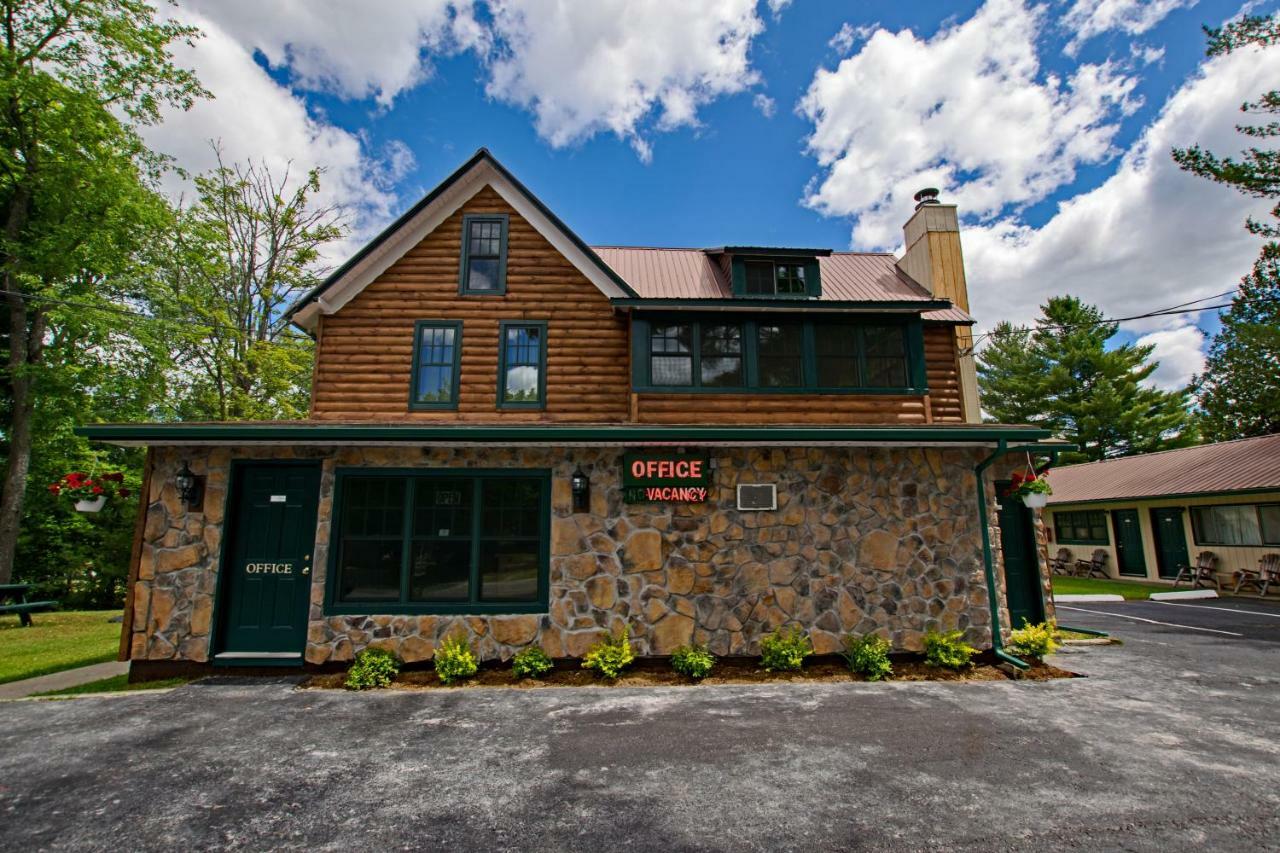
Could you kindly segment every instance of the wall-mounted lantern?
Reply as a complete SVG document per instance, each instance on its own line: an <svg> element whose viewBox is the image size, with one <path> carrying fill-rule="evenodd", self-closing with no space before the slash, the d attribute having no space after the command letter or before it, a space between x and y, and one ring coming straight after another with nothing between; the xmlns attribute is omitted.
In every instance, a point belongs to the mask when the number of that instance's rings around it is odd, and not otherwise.
<svg viewBox="0 0 1280 853"><path fill-rule="evenodd" d="M589 510L590 490L590 482L588 477L579 466L571 476L571 488L573 499L573 507L575 512L585 512Z"/></svg>
<svg viewBox="0 0 1280 853"><path fill-rule="evenodd" d="M179 497L189 510L196 510L202 505L202 498L201 479L190 470L188 463L184 460L181 470L175 475L174 482Z"/></svg>

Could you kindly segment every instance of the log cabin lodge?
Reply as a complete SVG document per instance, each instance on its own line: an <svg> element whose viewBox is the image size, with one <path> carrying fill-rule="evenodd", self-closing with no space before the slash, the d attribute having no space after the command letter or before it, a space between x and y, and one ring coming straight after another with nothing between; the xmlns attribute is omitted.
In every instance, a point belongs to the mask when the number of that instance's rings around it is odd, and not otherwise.
<svg viewBox="0 0 1280 853"><path fill-rule="evenodd" d="M800 624L821 654L838 650L846 633L881 632L899 650L919 651L925 631L962 629L971 643L998 654L1011 626L1051 616L1043 527L1036 511L996 494L1012 470L1051 463L1060 449L1040 427L980 423L957 209L924 190L904 227L905 256L792 247L647 248L587 245L483 148L288 311L286 318L317 341L310 417L290 422L95 424L78 431L96 441L149 448L120 649L136 679L223 666L338 666L367 646L390 648L407 663L426 662L443 638L462 632L483 659L504 659L534 643L556 658L580 658L603 633L629 626L637 654L661 656L692 641L720 655L756 655L761 635L781 625Z"/></svg>

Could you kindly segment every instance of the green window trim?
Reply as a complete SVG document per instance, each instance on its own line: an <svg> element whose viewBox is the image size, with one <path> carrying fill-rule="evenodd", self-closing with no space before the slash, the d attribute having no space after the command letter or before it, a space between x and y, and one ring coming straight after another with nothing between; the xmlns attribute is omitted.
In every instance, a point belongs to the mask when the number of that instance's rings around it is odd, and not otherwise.
<svg viewBox="0 0 1280 853"><path fill-rule="evenodd" d="M787 300L797 299L802 300L821 297L820 265L816 257L800 256L790 256L744 255L736 254L731 257L730 268L731 288L734 296L755 299L765 298ZM773 267L772 273L768 278L774 288L769 291L760 291L752 281L751 267L759 268L767 264ZM780 282L791 288L789 292L778 292ZM783 275L779 275L779 268L783 268Z"/></svg>
<svg viewBox="0 0 1280 853"><path fill-rule="evenodd" d="M546 375L548 326L545 320L537 321L522 320L518 321L499 321L499 363L497 397L497 409L509 409L541 410L546 408ZM536 400L507 400L507 378L511 366L537 366L537 383ZM508 331L520 329L536 329L538 334L537 358L536 365L523 358L518 364L511 364L510 357Z"/></svg>
<svg viewBox="0 0 1280 853"><path fill-rule="evenodd" d="M1110 546L1108 512L1101 510L1079 510L1077 511L1055 511L1053 518L1055 538L1058 544L1091 545ZM1085 536L1075 535L1085 530Z"/></svg>
<svg viewBox="0 0 1280 853"><path fill-rule="evenodd" d="M1230 504L1206 504L1189 507L1190 512L1193 540L1196 545L1231 547L1251 547L1260 548L1280 546L1280 503L1232 503ZM1251 538L1241 537L1241 541L1228 541L1229 537L1220 536L1214 539L1206 530L1205 513L1215 510L1246 510L1253 509L1253 527L1248 533L1257 533L1256 542ZM1247 532L1241 529L1230 532Z"/></svg>
<svg viewBox="0 0 1280 853"><path fill-rule="evenodd" d="M751 316L694 314L678 313L633 318L632 338L633 356L632 390L638 393L891 395L914 396L928 393L921 320L918 316L862 318L844 321L780 316L776 319L762 320ZM824 385L818 381L819 372L817 340L819 328L848 328L855 337L858 376L868 376L865 336L867 328L896 327L903 329L902 339L905 385ZM799 326L801 382L793 385L762 385L759 329L775 326ZM741 330L741 382L737 384L712 384L706 381L707 373L703 364L703 351L707 339L705 329L734 325ZM686 325L689 329L689 384L667 384L653 381L653 358L686 358L686 353L652 351L653 329Z"/></svg>
<svg viewBox="0 0 1280 853"><path fill-rule="evenodd" d="M551 502L551 473L549 469L370 468L348 467L336 469L324 608L325 615L437 615L540 614L549 611L549 585ZM399 536L401 551L398 600L339 601L339 562L342 549L345 503L350 480L370 478L404 481L403 520ZM454 539L470 542L468 599L453 601L415 602L408 600L411 578L411 550L415 542L425 540L414 532L416 480L461 480L470 482L471 504L469 535ZM527 600L485 601L480 598L481 582L480 551L483 542L497 540L499 535L483 532L483 482L506 482L517 479L537 480L539 493L536 597Z"/></svg>
<svg viewBox="0 0 1280 853"><path fill-rule="evenodd" d="M442 320L419 320L415 324L409 395L409 410L414 411L447 410L457 410L458 403L463 332L463 325L462 321ZM424 331L428 329L445 329L452 330L452 364L449 395L447 400L420 400L423 368L439 368L447 365L447 360L436 360L424 364L423 341ZM429 351L426 357L432 357L433 353Z"/></svg>
<svg viewBox="0 0 1280 853"><path fill-rule="evenodd" d="M463 216L462 242L460 256L458 291L460 295L475 296L502 296L506 294L506 276L508 249L509 218L507 214L469 214ZM473 288L469 286L472 260L496 261L494 288ZM473 235L473 226L481 226L498 224L498 244L496 254L491 251L482 255L473 255L473 247L492 241L494 236Z"/></svg>

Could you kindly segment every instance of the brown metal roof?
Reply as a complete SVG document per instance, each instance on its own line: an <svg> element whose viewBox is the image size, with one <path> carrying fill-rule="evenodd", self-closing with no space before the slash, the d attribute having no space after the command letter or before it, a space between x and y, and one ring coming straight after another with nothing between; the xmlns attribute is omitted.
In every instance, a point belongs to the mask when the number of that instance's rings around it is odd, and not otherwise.
<svg viewBox="0 0 1280 853"><path fill-rule="evenodd" d="M630 247L592 247L596 254L643 298L682 299L732 299L731 286L715 257L702 249ZM818 257L822 286L820 301L927 301L934 298L926 289L899 270L893 254L834 252L827 256ZM958 309L926 312L925 319L946 322L969 323L973 319Z"/></svg>
<svg viewBox="0 0 1280 853"><path fill-rule="evenodd" d="M1272 489L1280 490L1280 434L1271 435L1120 458L1053 469L1048 477L1054 493L1049 498L1049 505L1133 498Z"/></svg>

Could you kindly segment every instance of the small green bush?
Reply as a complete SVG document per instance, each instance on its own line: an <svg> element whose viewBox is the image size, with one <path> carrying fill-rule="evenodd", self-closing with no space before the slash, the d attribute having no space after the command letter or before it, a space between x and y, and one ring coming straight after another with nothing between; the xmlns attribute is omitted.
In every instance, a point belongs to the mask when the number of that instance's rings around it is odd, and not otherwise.
<svg viewBox="0 0 1280 853"><path fill-rule="evenodd" d="M694 679L701 679L706 677L715 666L716 658L706 646L695 644L681 646L674 650L671 657L671 664L674 671Z"/></svg>
<svg viewBox="0 0 1280 853"><path fill-rule="evenodd" d="M629 625L625 625L620 635L610 635L593 646L583 660L582 667L594 670L607 679L616 679L621 672L633 662L635 656L629 639Z"/></svg>
<svg viewBox="0 0 1280 853"><path fill-rule="evenodd" d="M1059 647L1055 640L1056 626L1053 622L1047 621L1039 624L1027 624L1022 628L1011 632L1008 647L1013 654L1024 657L1042 658L1052 653Z"/></svg>
<svg viewBox="0 0 1280 853"><path fill-rule="evenodd" d="M351 667L349 668L344 686L351 690L360 690L374 688L384 688L390 685L399 671L401 664L397 657L390 651L378 648L366 648L357 654Z"/></svg>
<svg viewBox="0 0 1280 853"><path fill-rule="evenodd" d="M517 653L512 660L512 671L516 678L540 678L552 670L554 665L551 659L541 647L531 646Z"/></svg>
<svg viewBox="0 0 1280 853"><path fill-rule="evenodd" d="M845 639L845 650L842 654L853 672L862 674L869 681L877 681L892 675L892 666L888 656L891 646L889 641L875 634L868 634L858 638L848 634Z"/></svg>
<svg viewBox="0 0 1280 853"><path fill-rule="evenodd" d="M813 653L812 645L806 633L797 625L785 632L780 628L762 638L761 643L761 663L766 671L797 671L802 669L805 658Z"/></svg>
<svg viewBox="0 0 1280 853"><path fill-rule="evenodd" d="M474 675L478 669L477 658L467 642L460 635L446 640L435 650L434 665L440 681L446 685Z"/></svg>
<svg viewBox="0 0 1280 853"><path fill-rule="evenodd" d="M959 630L942 633L929 631L924 638L926 664L956 670L961 669L969 665L972 657L978 650L968 645L963 639L963 632Z"/></svg>

